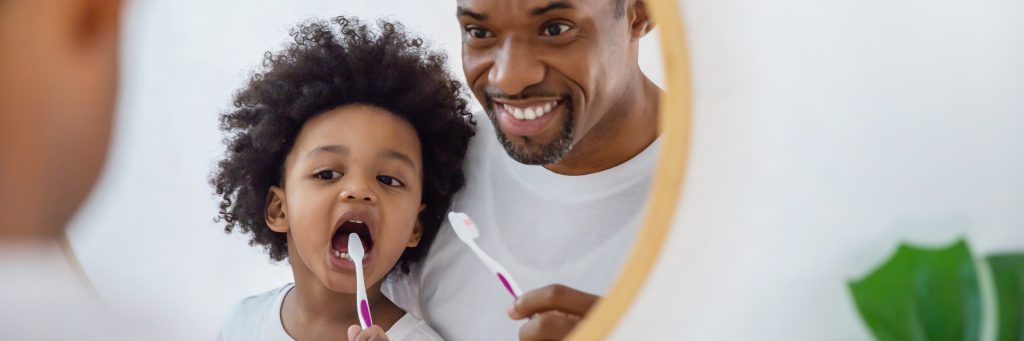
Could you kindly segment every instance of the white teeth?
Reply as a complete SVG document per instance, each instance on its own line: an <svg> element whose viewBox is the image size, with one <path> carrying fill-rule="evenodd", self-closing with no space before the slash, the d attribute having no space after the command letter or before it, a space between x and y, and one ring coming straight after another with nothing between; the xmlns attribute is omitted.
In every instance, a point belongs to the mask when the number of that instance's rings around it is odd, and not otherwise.
<svg viewBox="0 0 1024 341"><path fill-rule="evenodd" d="M334 256L337 258L348 260L352 260L351 259L348 253L342 252L335 250L334 251Z"/></svg>
<svg viewBox="0 0 1024 341"><path fill-rule="evenodd" d="M357 223L361 224L365 222L358 220L350 220L349 222Z"/></svg>
<svg viewBox="0 0 1024 341"><path fill-rule="evenodd" d="M529 108L525 110L524 115L525 119L528 120L532 120L536 118L537 118L537 111L533 108Z"/></svg>
<svg viewBox="0 0 1024 341"><path fill-rule="evenodd" d="M513 109L512 112L513 115L516 119L521 120L525 119L525 115L522 109L520 108L511 108Z"/></svg>
<svg viewBox="0 0 1024 341"><path fill-rule="evenodd" d="M503 104L502 106L507 113L519 120L533 120L542 117L548 113L557 105L557 101L553 101L544 105L535 107L525 108L526 109Z"/></svg>

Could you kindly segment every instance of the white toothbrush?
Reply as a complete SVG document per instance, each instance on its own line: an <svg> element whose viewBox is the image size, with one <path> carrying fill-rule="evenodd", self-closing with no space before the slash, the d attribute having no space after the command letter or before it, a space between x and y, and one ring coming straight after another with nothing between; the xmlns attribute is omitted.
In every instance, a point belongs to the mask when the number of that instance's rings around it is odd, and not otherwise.
<svg viewBox="0 0 1024 341"><path fill-rule="evenodd" d="M355 233L351 233L348 240L348 254L355 266L357 286L357 311L362 329L366 329L373 325L372 318L368 305L363 272L363 264L364 250L359 236Z"/></svg>
<svg viewBox="0 0 1024 341"><path fill-rule="evenodd" d="M449 212L448 217L450 224L457 235L477 256L491 271L495 272L499 280L507 291L516 299L523 293L507 270L484 252L479 247L474 240L479 237L479 232L474 222L467 214L459 212Z"/></svg>

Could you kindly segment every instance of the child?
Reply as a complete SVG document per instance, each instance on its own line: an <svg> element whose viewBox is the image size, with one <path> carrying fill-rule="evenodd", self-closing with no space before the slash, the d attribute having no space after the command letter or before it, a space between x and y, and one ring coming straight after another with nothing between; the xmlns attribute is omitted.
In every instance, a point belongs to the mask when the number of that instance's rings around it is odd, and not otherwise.
<svg viewBox="0 0 1024 341"><path fill-rule="evenodd" d="M445 56L425 49L421 40L408 35L400 25L381 21L376 29L351 18L338 17L330 22L316 21L299 26L290 33L295 40L281 54L266 53L263 72L255 74L234 100L234 110L221 116L221 129L228 134L226 158L220 162L211 182L223 200L218 218L226 223L226 233L238 229L253 236L249 244L263 246L274 261L288 259L296 282L240 301L225 320L219 337L224 340L344 340L352 325L357 325L355 266L347 255L349 233L359 234L367 254L363 264L369 304L375 327L359 332L358 339L387 337L397 340L441 340L424 322L401 310L380 292L381 281L392 271L408 271L410 266L424 257L448 209L453 195L465 182L462 166L473 124L460 84L446 72Z"/></svg>

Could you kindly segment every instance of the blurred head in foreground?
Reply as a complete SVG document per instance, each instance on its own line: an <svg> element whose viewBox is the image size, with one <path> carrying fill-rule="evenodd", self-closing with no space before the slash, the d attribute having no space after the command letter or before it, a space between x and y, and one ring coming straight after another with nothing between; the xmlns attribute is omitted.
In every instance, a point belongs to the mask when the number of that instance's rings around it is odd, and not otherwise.
<svg viewBox="0 0 1024 341"><path fill-rule="evenodd" d="M107 153L117 82L117 58L121 0L0 0L0 161L0 241L54 240L61 235L65 225L87 195L98 177Z"/></svg>

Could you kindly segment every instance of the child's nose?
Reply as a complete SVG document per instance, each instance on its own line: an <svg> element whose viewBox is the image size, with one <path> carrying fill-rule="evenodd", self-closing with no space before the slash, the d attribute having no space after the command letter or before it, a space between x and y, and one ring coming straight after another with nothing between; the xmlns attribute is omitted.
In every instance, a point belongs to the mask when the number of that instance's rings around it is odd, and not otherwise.
<svg viewBox="0 0 1024 341"><path fill-rule="evenodd" d="M376 203L377 199L376 195L366 186L360 183L354 183L356 184L351 184L338 194L342 201L353 202Z"/></svg>

